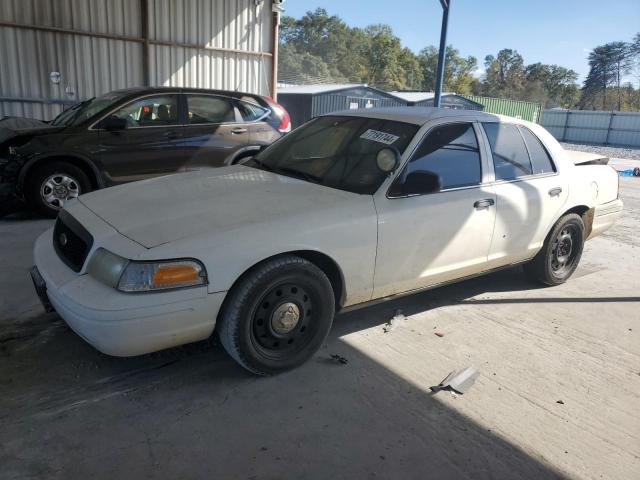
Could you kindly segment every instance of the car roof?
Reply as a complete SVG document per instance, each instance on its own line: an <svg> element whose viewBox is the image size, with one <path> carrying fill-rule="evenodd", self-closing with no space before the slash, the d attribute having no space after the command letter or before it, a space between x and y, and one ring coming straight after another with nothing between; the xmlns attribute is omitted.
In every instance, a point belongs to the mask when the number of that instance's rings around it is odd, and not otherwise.
<svg viewBox="0 0 640 480"><path fill-rule="evenodd" d="M257 97L261 97L261 95L246 92L208 89L177 87L133 87L124 89L117 90L114 92L131 95L149 94L169 92L173 93L177 92L182 93L205 93L223 95L236 98L240 98L244 96L256 98Z"/></svg>
<svg viewBox="0 0 640 480"><path fill-rule="evenodd" d="M492 122L529 123L519 119L479 111L469 110L450 109L433 107L417 107L410 106L406 107L377 108L348 110L330 113L326 116L335 115L374 118L396 121L418 125L423 125L429 121L439 118L455 117L460 118L460 117L467 118L471 121Z"/></svg>

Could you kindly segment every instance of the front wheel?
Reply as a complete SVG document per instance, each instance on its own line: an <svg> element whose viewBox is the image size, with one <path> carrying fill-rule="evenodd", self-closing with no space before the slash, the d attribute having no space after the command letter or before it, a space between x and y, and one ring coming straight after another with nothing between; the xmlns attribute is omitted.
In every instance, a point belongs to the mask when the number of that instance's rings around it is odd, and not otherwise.
<svg viewBox="0 0 640 480"><path fill-rule="evenodd" d="M567 214L559 219L547 237L542 248L533 260L524 265L525 274L534 280L552 286L561 284L568 280L578 266L584 246L584 234L585 228L581 217L576 214Z"/></svg>
<svg viewBox="0 0 640 480"><path fill-rule="evenodd" d="M257 375L271 375L297 367L309 359L321 346L331 327L335 311L334 289L324 272L307 260L291 255L286 255L264 262L248 272L230 292L219 317L217 330L223 347L243 367Z"/></svg>
<svg viewBox="0 0 640 480"><path fill-rule="evenodd" d="M91 191L91 182L83 170L72 164L65 162L54 162L36 167L34 171L30 173L25 183L25 196L30 206L45 216L54 218L68 200L75 198L81 194Z"/></svg>

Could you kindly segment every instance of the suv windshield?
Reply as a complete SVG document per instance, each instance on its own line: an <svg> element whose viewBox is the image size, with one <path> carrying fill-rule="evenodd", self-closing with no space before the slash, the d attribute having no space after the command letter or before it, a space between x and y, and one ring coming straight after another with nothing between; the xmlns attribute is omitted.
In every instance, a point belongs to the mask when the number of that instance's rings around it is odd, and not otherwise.
<svg viewBox="0 0 640 480"><path fill-rule="evenodd" d="M386 146L396 148L402 154L419 129L416 125L381 119L346 116L327 116L314 119L281 139L249 161L245 165L266 170L334 188L360 194L374 194L388 174L378 168L375 155Z"/></svg>
<svg viewBox="0 0 640 480"><path fill-rule="evenodd" d="M75 105L59 114L51 123L51 125L58 126L75 126L90 118L114 104L126 95L126 92L112 92L99 97L95 97Z"/></svg>

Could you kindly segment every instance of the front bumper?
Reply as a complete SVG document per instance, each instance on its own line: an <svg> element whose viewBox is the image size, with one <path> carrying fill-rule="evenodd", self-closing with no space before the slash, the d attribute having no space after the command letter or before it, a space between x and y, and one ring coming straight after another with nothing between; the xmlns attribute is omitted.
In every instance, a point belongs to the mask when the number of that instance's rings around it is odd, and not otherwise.
<svg viewBox="0 0 640 480"><path fill-rule="evenodd" d="M0 200L17 197L17 182L18 172L20 164L10 159L4 158L0 158Z"/></svg>
<svg viewBox="0 0 640 480"><path fill-rule="evenodd" d="M120 292L99 282L87 274L76 274L60 260L53 248L51 229L37 239L34 249L35 264L45 283L48 300L56 311L75 332L94 347L105 354L117 356L132 356L144 354L208 338L214 330L217 315L225 296L225 292L208 294L206 287L186 289L160 293L130 294Z"/></svg>
<svg viewBox="0 0 640 480"><path fill-rule="evenodd" d="M16 191L15 184L10 182L5 182L0 176L0 200L10 199L16 197Z"/></svg>
<svg viewBox="0 0 640 480"><path fill-rule="evenodd" d="M602 233L610 228L615 224L622 214L623 206L622 200L618 199L617 200L596 206L594 210L594 215L591 232L589 235L588 240Z"/></svg>

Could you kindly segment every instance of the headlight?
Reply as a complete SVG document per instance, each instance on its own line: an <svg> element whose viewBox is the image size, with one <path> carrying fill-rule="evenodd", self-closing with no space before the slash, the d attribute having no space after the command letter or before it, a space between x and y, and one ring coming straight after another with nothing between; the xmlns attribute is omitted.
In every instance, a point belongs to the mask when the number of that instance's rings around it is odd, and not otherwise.
<svg viewBox="0 0 640 480"><path fill-rule="evenodd" d="M120 291L132 293L156 291L198 286L207 284L207 276L203 265L195 259L184 259L153 261L131 261L110 252L101 248L96 251L87 268L88 273L107 285L114 287Z"/></svg>

